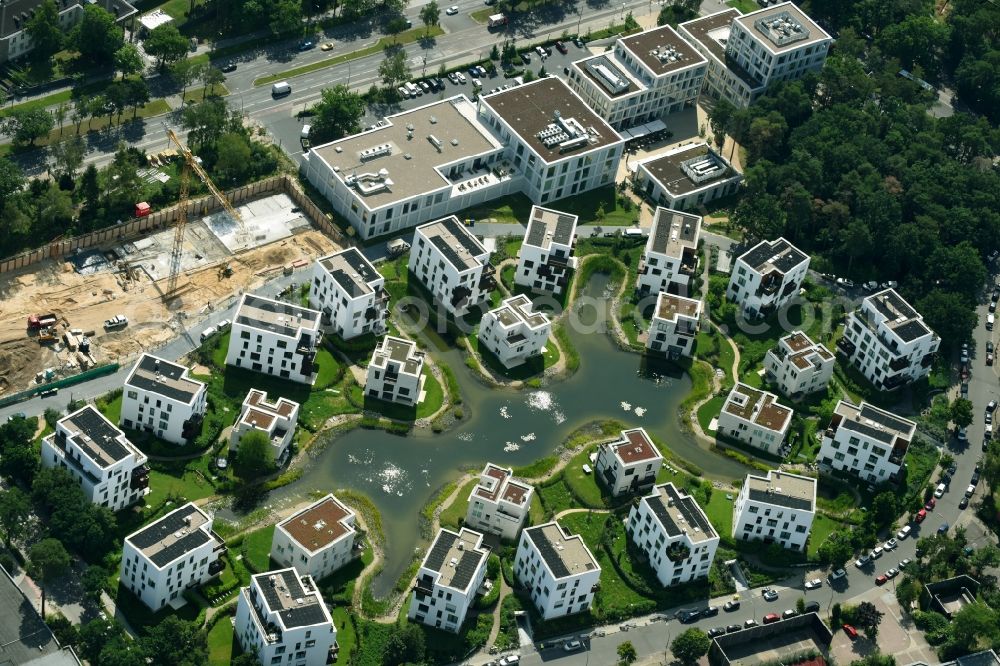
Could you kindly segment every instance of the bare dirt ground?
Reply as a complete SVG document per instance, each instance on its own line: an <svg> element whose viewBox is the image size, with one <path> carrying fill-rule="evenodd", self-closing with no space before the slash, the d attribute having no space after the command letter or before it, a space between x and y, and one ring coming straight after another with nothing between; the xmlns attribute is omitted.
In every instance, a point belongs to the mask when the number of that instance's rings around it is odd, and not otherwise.
<svg viewBox="0 0 1000 666"><path fill-rule="evenodd" d="M59 317L58 334L70 329L81 329L87 334L93 332L91 353L97 363L126 360L144 350L154 349L174 336L180 312L189 326L211 307L222 305L242 290L254 288L268 276L295 262L307 262L336 250L338 246L321 232L310 227L281 240L221 260L212 265L183 275L179 278L180 296L167 307L161 295L167 279L155 282L143 271L135 271L133 279L126 278L123 271L104 271L85 276L75 272L72 263L50 260L17 272L0 275L0 394L23 390L31 385L37 372L47 368L58 368L75 372L64 367L77 359L62 345L40 344L33 332L27 332L27 316L33 313L54 313ZM128 328L107 333L103 327L104 320L123 313L129 320ZM219 268L228 261L234 273L229 277L221 277Z"/></svg>

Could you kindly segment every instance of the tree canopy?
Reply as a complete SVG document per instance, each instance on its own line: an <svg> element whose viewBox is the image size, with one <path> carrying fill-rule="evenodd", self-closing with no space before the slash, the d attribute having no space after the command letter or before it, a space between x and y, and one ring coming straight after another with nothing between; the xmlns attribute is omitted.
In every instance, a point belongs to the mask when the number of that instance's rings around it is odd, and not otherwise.
<svg viewBox="0 0 1000 666"><path fill-rule="evenodd" d="M267 436L263 431L251 430L241 436L233 465L237 475L245 479L253 479L268 473L274 469L274 459L271 444Z"/></svg>
<svg viewBox="0 0 1000 666"><path fill-rule="evenodd" d="M683 664L694 664L703 656L707 654L711 644L711 640L705 632L697 628L689 628L674 638L670 646L671 653Z"/></svg>
<svg viewBox="0 0 1000 666"><path fill-rule="evenodd" d="M189 39L181 34L175 24L171 22L158 26L150 31L143 45L146 52L157 59L158 66L163 67L185 58L189 49Z"/></svg>
<svg viewBox="0 0 1000 666"><path fill-rule="evenodd" d="M318 142L323 142L335 140L360 131L359 122L365 111L365 104L360 95L352 92L343 84L339 84L321 91L321 99L313 108L314 116L311 133L312 137Z"/></svg>
<svg viewBox="0 0 1000 666"><path fill-rule="evenodd" d="M96 4L85 4L82 19L74 26L69 35L68 44L80 53L82 57L94 63L109 65L113 64L115 54L124 43L124 34L122 28L116 24L115 16Z"/></svg>

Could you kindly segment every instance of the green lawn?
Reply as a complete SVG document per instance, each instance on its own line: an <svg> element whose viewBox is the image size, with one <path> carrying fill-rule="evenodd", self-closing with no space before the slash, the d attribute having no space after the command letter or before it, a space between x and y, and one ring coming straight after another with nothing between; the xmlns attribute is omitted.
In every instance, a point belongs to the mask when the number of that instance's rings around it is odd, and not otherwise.
<svg viewBox="0 0 1000 666"><path fill-rule="evenodd" d="M184 104L201 102L207 97L221 96L222 97L230 95L229 89L223 84L218 84L206 90L207 87L201 87L189 89L184 93L183 100Z"/></svg>
<svg viewBox="0 0 1000 666"><path fill-rule="evenodd" d="M735 499L735 494L732 500L727 499L727 493L718 490L714 490L711 495L710 500L707 506L702 506L709 520L719 534L723 538L730 538L732 533L733 510L733 506Z"/></svg>
<svg viewBox="0 0 1000 666"><path fill-rule="evenodd" d="M108 420L117 425L119 424L120 420L123 398L123 394L119 393L112 401L102 403L100 399L97 402L98 409Z"/></svg>
<svg viewBox="0 0 1000 666"><path fill-rule="evenodd" d="M155 506L168 497L176 497L182 503L207 497L215 493L214 488L204 476L203 472L197 469L198 460L175 463L169 463L154 461L149 463L151 469L149 482L150 492L145 499L146 503L151 506Z"/></svg>
<svg viewBox="0 0 1000 666"><path fill-rule="evenodd" d="M639 216L639 208L633 204L628 210L617 202L617 193L612 185L602 187L556 201L550 204L552 208L579 216L578 224L598 224L604 226L631 226ZM456 214L460 219L469 218L480 220L493 217L497 222L527 224L532 203L524 194L512 194L495 200L481 206L470 207ZM598 214L602 204L604 211L603 218Z"/></svg>
<svg viewBox="0 0 1000 666"><path fill-rule="evenodd" d="M458 491L455 501L448 507L441 512L439 519L442 526L454 529L458 529L460 524L460 520L464 520L467 513L468 505L468 498L473 489L479 483L479 478L475 477L462 486Z"/></svg>
<svg viewBox="0 0 1000 666"><path fill-rule="evenodd" d="M367 412L375 412L386 418L407 421L429 417L440 409L444 401L444 392L440 383L430 370L426 366L423 371L425 396L424 400L414 407L399 404L372 397L364 393L364 388L356 384L352 384L349 389L351 402L356 405L363 405L363 409Z"/></svg>
<svg viewBox="0 0 1000 666"><path fill-rule="evenodd" d="M711 421L719 415L728 396L723 395L721 396L716 396L712 398L699 408L697 415L699 424L704 432L709 433L713 433L716 431L709 428Z"/></svg>
<svg viewBox="0 0 1000 666"><path fill-rule="evenodd" d="M227 666L231 662L235 640L234 633L234 627L228 615L217 621L208 634L209 660L210 666Z"/></svg>
<svg viewBox="0 0 1000 666"><path fill-rule="evenodd" d="M589 474L583 471L582 466L589 463L593 469L594 465L589 462L589 454L598 450L596 445L587 448L574 456L567 464L562 473L563 481L579 504L591 508L603 508L614 502L610 495L604 491L603 487L599 485L593 470Z"/></svg>
<svg viewBox="0 0 1000 666"><path fill-rule="evenodd" d="M270 525L245 534L241 548L247 568L258 573L270 570L270 552L275 526Z"/></svg>
<svg viewBox="0 0 1000 666"><path fill-rule="evenodd" d="M337 632L336 640L340 648L337 660L333 663L339 666L347 666L350 662L350 657L353 646L357 643L357 635L351 618L348 609L343 606L336 606L331 611L331 615L335 625Z"/></svg>
<svg viewBox="0 0 1000 666"><path fill-rule="evenodd" d="M745 14L759 10L760 6L752 0L728 0L727 5L736 9Z"/></svg>
<svg viewBox="0 0 1000 666"><path fill-rule="evenodd" d="M807 556L809 560L817 560L817 552L819 548L831 533L838 530L848 530L848 526L821 513L817 513L814 518L810 532L809 539L807 545Z"/></svg>
<svg viewBox="0 0 1000 666"><path fill-rule="evenodd" d="M539 497L544 509L547 513L554 514L569 508L581 508L564 482L561 476L557 476L556 478L541 485L536 485L536 493Z"/></svg>

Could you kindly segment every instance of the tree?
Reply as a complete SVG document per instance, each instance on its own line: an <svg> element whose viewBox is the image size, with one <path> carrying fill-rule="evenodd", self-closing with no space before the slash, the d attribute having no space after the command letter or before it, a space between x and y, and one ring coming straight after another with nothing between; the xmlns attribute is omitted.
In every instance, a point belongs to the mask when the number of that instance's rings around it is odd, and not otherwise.
<svg viewBox="0 0 1000 666"><path fill-rule="evenodd" d="M321 100L313 107L314 115L312 132L317 141L331 141L359 131L359 122L365 111L365 104L361 96L350 91L346 85L339 84L331 88L321 90Z"/></svg>
<svg viewBox="0 0 1000 666"><path fill-rule="evenodd" d="M711 640L705 632L696 628L690 628L681 633L672 641L670 649L675 658L676 658L684 664L694 664L703 656L707 654L711 644Z"/></svg>
<svg viewBox="0 0 1000 666"><path fill-rule="evenodd" d="M142 55L136 46L127 42L119 48L115 53L114 58L115 69L120 72L123 78L133 74L139 73L143 70L144 62Z"/></svg>
<svg viewBox="0 0 1000 666"><path fill-rule="evenodd" d="M190 60L184 58L173 63L170 67L170 73L171 77L182 89L182 98L186 92L187 87L200 76L201 66Z"/></svg>
<svg viewBox="0 0 1000 666"><path fill-rule="evenodd" d="M23 174L18 166L12 160L4 159L0 161L0 202L6 201L17 192L21 190L25 182Z"/></svg>
<svg viewBox="0 0 1000 666"><path fill-rule="evenodd" d="M873 498L871 509L868 514L873 521L876 527L880 527L890 525L897 515L897 498L894 492L885 491L880 493Z"/></svg>
<svg viewBox="0 0 1000 666"><path fill-rule="evenodd" d="M896 666L896 660L894 656L890 655L886 655L876 651L876 652L865 656L862 659L851 661L849 666Z"/></svg>
<svg viewBox="0 0 1000 666"><path fill-rule="evenodd" d="M44 0L35 10L25 25L24 29L31 40L32 50L30 57L38 62L45 62L62 49L65 38L59 22L59 9L53 0Z"/></svg>
<svg viewBox="0 0 1000 666"><path fill-rule="evenodd" d="M749 242L754 243L766 239L772 239L780 235L784 228L785 222L785 214L775 197L767 194L763 194L755 196L745 196L735 208L732 219L732 224L741 229Z"/></svg>
<svg viewBox="0 0 1000 666"><path fill-rule="evenodd" d="M996 612L984 603L977 602L966 606L953 615L951 625L952 641L959 650L964 650L963 654L970 652L978 645L980 640L992 640L997 634L998 628L997 624L998 620Z"/></svg>
<svg viewBox="0 0 1000 666"><path fill-rule="evenodd" d="M297 33L301 31L302 27L302 12L301 3L295 0L277 0L272 7L268 24L273 34L277 35L287 33Z"/></svg>
<svg viewBox="0 0 1000 666"><path fill-rule="evenodd" d="M835 532L827 536L827 537L819 547L817 553L821 562L827 564L835 569L842 568L851 557L854 551L854 547L849 539Z"/></svg>
<svg viewBox="0 0 1000 666"><path fill-rule="evenodd" d="M5 133L11 137L14 145L33 145L37 139L49 134L54 129L54 120L51 114L43 108L10 110L0 125Z"/></svg>
<svg viewBox="0 0 1000 666"><path fill-rule="evenodd" d="M127 106L133 107L133 118L137 117L138 108L147 104L150 100L150 91L145 79L131 79L124 81L124 95Z"/></svg>
<svg viewBox="0 0 1000 666"><path fill-rule="evenodd" d="M954 400L951 405L951 419L958 429L965 428L972 424L974 418L973 413L973 405L971 401L967 399L959 397Z"/></svg>
<svg viewBox="0 0 1000 666"><path fill-rule="evenodd" d="M65 574L69 569L71 561L68 553L60 541L54 538L46 538L35 544L30 550L28 568L32 576L38 580L41 591L41 616L45 617L45 594L47 585Z"/></svg>
<svg viewBox="0 0 1000 666"><path fill-rule="evenodd" d="M83 163L86 148L83 138L78 135L63 138L50 146L50 153L53 159L57 177L66 177L73 179Z"/></svg>
<svg viewBox="0 0 1000 666"><path fill-rule="evenodd" d="M225 129L227 120L226 106L224 101L219 98L211 98L197 104L186 107L182 114L182 126L189 131L189 140L191 144L200 148L212 144L221 136Z"/></svg>
<svg viewBox="0 0 1000 666"><path fill-rule="evenodd" d="M626 641L617 645L617 650L618 662L620 666L629 666L635 662L637 658L637 652L631 641Z"/></svg>
<svg viewBox="0 0 1000 666"><path fill-rule="evenodd" d="M79 191L84 202L85 208L93 210L99 206L100 192L99 178L98 171L94 164L89 164L82 175L79 187Z"/></svg>
<svg viewBox="0 0 1000 666"><path fill-rule="evenodd" d="M237 182L251 167L251 150L248 140L240 133L229 132L222 135L216 143L217 158L215 168L223 182Z"/></svg>
<svg viewBox="0 0 1000 666"><path fill-rule="evenodd" d="M222 84L225 80L225 75L220 69L212 66L206 66L201 71L200 78L205 87L203 94L203 101L210 90L214 95L214 89L216 85Z"/></svg>
<svg viewBox="0 0 1000 666"><path fill-rule="evenodd" d="M909 612L913 603L920 597L921 583L910 576L906 576L897 584L895 592L897 600L900 606L904 611Z"/></svg>
<svg viewBox="0 0 1000 666"><path fill-rule="evenodd" d="M395 88L397 85L410 79L411 77L410 71L406 61L405 51L396 49L388 53L383 61L379 66L378 72L385 85L390 88Z"/></svg>
<svg viewBox="0 0 1000 666"><path fill-rule="evenodd" d="M701 4L701 0L683 0L663 6L658 16L657 21L657 26L670 25L676 28L678 24L692 19L698 16Z"/></svg>
<svg viewBox="0 0 1000 666"><path fill-rule="evenodd" d="M944 340L951 340L953 345L968 340L976 322L976 313L950 292L937 288L932 290L913 305L923 316L925 323Z"/></svg>
<svg viewBox="0 0 1000 666"><path fill-rule="evenodd" d="M873 641L877 638L879 626L885 614L877 608L873 603L866 601L859 603L855 610L855 621L865 632L867 637Z"/></svg>
<svg viewBox="0 0 1000 666"><path fill-rule="evenodd" d="M208 663L208 648L206 632L193 623L182 620L176 616L168 616L166 619L148 628L146 637L141 640L144 651L148 654L156 656L157 663L166 666L195 666Z"/></svg>
<svg viewBox="0 0 1000 666"><path fill-rule="evenodd" d="M3 540L6 547L10 549L14 540L19 538L24 534L27 521L30 515L31 508L27 495L13 485L10 489L0 494L0 527L3 531Z"/></svg>
<svg viewBox="0 0 1000 666"><path fill-rule="evenodd" d="M841 250L848 258L847 272L850 273L855 258L863 258L873 250L874 239L870 230L863 220L856 218L850 221L847 226L840 231Z"/></svg>
<svg viewBox="0 0 1000 666"><path fill-rule="evenodd" d="M274 463L271 445L265 432L253 430L243 435L240 440L234 464L234 470L237 475L245 479L253 479L272 471Z"/></svg>
<svg viewBox="0 0 1000 666"><path fill-rule="evenodd" d="M407 663L419 663L423 661L426 649L423 631L413 624L407 624L403 629L394 631L386 642L383 652L383 665L388 666Z"/></svg>
<svg viewBox="0 0 1000 666"><path fill-rule="evenodd" d="M165 65L170 65L186 57L189 47L189 40L181 34L175 24L171 22L158 26L151 31L144 42L144 48L147 54L156 58L158 66L162 69Z"/></svg>
<svg viewBox="0 0 1000 666"><path fill-rule="evenodd" d="M31 482L39 465L39 453L33 442L35 425L27 419L16 418L0 426L0 471L3 475Z"/></svg>
<svg viewBox="0 0 1000 666"><path fill-rule="evenodd" d="M102 567L96 566L88 566L81 577L81 584L84 594L84 598L96 606L100 604L100 600L105 588L107 579L107 573Z"/></svg>
<svg viewBox="0 0 1000 666"><path fill-rule="evenodd" d="M70 33L68 43L80 53L84 60L95 63L109 65L114 62L114 56L124 43L124 34L122 28L117 25L115 16L98 5L89 3L84 5L84 12L82 18L74 27Z"/></svg>
<svg viewBox="0 0 1000 666"><path fill-rule="evenodd" d="M439 6L436 0L431 0L430 2L422 7L419 15L427 30L425 34L429 34L429 30L431 26L438 25L440 20L440 11Z"/></svg>
<svg viewBox="0 0 1000 666"><path fill-rule="evenodd" d="M938 21L929 15L911 15L900 22L887 27L876 41L876 45L887 55L898 58L903 67L911 69L915 66L921 67L926 74L936 78L941 68L940 58L949 38L949 28L946 23Z"/></svg>

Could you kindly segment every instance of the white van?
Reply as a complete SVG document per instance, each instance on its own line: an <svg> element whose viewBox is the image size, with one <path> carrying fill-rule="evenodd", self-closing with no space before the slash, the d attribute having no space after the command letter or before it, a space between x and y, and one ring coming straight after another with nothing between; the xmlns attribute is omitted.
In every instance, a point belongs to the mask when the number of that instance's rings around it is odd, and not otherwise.
<svg viewBox="0 0 1000 666"><path fill-rule="evenodd" d="M986 324L986 330L993 330L994 325L995 321L995 316L993 313L989 313L987 317Z"/></svg>
<svg viewBox="0 0 1000 666"><path fill-rule="evenodd" d="M201 332L200 336L200 340L203 342L215 334L217 330L215 326L210 326Z"/></svg>
<svg viewBox="0 0 1000 666"><path fill-rule="evenodd" d="M300 135L300 137L304 139L308 139L310 135L311 129L311 124L305 124L302 128Z"/></svg>
<svg viewBox="0 0 1000 666"><path fill-rule="evenodd" d="M624 230L623 235L627 238L645 238L647 234L640 228L635 227L631 227Z"/></svg>
<svg viewBox="0 0 1000 666"><path fill-rule="evenodd" d="M272 85L272 97L278 97L290 94L292 90L290 85L286 81L282 81Z"/></svg>

